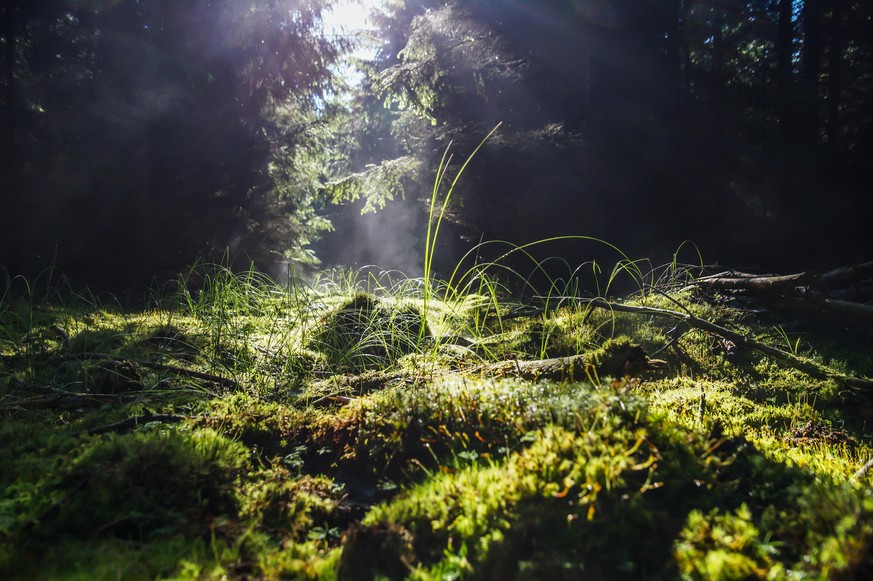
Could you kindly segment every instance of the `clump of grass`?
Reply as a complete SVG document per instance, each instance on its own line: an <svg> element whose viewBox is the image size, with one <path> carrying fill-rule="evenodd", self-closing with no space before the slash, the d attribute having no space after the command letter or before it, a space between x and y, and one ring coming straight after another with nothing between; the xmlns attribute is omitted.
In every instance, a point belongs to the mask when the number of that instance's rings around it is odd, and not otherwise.
<svg viewBox="0 0 873 581"><path fill-rule="evenodd" d="M325 317L319 331L313 333L309 344L310 348L325 353L332 368L342 371L360 372L368 369L389 367L404 355L422 350L424 344L433 338L422 314L412 305L388 306L372 295L359 293Z"/></svg>

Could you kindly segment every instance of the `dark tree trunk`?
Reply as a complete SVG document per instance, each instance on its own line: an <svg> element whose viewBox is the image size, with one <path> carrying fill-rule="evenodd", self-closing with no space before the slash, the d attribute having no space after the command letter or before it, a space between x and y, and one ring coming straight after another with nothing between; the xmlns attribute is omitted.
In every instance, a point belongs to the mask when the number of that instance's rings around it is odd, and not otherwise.
<svg viewBox="0 0 873 581"><path fill-rule="evenodd" d="M680 109L683 103L683 70L682 50L684 33L682 15L683 11L682 2L680 0L665 3L665 9L667 13L665 17L665 28L668 32L665 45L667 62L666 63L669 86L668 106L671 113Z"/></svg>
<svg viewBox="0 0 873 581"><path fill-rule="evenodd" d="M714 87L718 93L723 85L724 73L724 53L725 49L723 31L723 15L720 10L716 9L718 11L713 18L713 34L712 57L712 74Z"/></svg>
<svg viewBox="0 0 873 581"><path fill-rule="evenodd" d="M15 0L5 0L3 6L2 34L5 42L4 66L5 98L4 122L4 133L0 147L0 171L5 175L0 180L0 251L7 266L16 269L11 252L14 246L16 226L15 221L19 176L16 137L17 132L16 113L17 92L15 64L17 47L15 9Z"/></svg>
<svg viewBox="0 0 873 581"><path fill-rule="evenodd" d="M727 99L725 93L725 62L724 25L725 21L724 2L713 3L711 10L711 20L710 27L712 39L710 69L707 96L712 111L711 120L714 130L720 131L724 121L723 117Z"/></svg>
<svg viewBox="0 0 873 581"><path fill-rule="evenodd" d="M785 143L792 138L794 121L792 98L793 72L793 49L794 37L793 14L793 0L780 0L777 25L776 54L777 100L777 114L779 121L780 136Z"/></svg>
<svg viewBox="0 0 873 581"><path fill-rule="evenodd" d="M819 142L819 132L820 124L818 119L819 107L819 86L823 49L822 34L823 0L805 0L802 10L802 20L804 32L802 58L802 73L801 80L803 88L803 139L807 144L814 145Z"/></svg>
<svg viewBox="0 0 873 581"><path fill-rule="evenodd" d="M5 104L6 124L5 161L8 165L7 179L9 178L14 165L16 126L16 118L15 105L17 101L15 75L16 48L17 37L15 27L15 0L5 0L3 14L3 35L5 43L5 79L6 87Z"/></svg>
<svg viewBox="0 0 873 581"><path fill-rule="evenodd" d="M826 131L828 146L832 154L836 153L839 148L839 112L841 97L841 71L843 64L843 50L845 35L845 24L844 20L845 6L845 0L833 0L830 29L828 64L827 103Z"/></svg>

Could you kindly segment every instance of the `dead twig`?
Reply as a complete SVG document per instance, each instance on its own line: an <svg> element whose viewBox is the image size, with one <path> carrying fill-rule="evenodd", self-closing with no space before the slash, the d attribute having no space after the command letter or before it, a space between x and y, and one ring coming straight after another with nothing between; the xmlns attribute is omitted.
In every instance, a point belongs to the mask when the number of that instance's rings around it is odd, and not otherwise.
<svg viewBox="0 0 873 581"><path fill-rule="evenodd" d="M529 380L579 381L586 378L593 373L600 377L636 377L647 371L656 371L666 367L666 362L656 359L651 359L641 346L630 343L616 343L609 345L601 352L564 357L535 360L515 360L486 364L471 371L489 376L513 376Z"/></svg>
<svg viewBox="0 0 873 581"><path fill-rule="evenodd" d="M172 414L155 414L148 410L143 414L138 416L134 416L125 420L93 428L80 432L80 435L97 435L110 432L122 432L136 427L139 425L153 422L170 423L176 423L192 419L199 419L199 416L187 416Z"/></svg>
<svg viewBox="0 0 873 581"><path fill-rule="evenodd" d="M313 407L326 407L332 404L348 405L352 402L354 398L346 396L334 395L326 395L311 402L309 405Z"/></svg>
<svg viewBox="0 0 873 581"><path fill-rule="evenodd" d="M119 363L126 363L158 371L165 371L190 378L197 379L214 383L233 389L239 389L239 384L236 380L190 369L159 363L143 360L130 358L108 354L98 353L92 353L87 355L99 360L113 361Z"/></svg>
<svg viewBox="0 0 873 581"><path fill-rule="evenodd" d="M119 394L115 395L103 394L66 393L53 396L41 396L13 401L9 406L3 406L2 410L6 411L12 409L18 410L25 409L70 408L98 407L109 401L121 401L134 399L131 394Z"/></svg>
<svg viewBox="0 0 873 581"><path fill-rule="evenodd" d="M850 478L854 481L858 481L865 477L868 472L873 466L873 458L871 458Z"/></svg>

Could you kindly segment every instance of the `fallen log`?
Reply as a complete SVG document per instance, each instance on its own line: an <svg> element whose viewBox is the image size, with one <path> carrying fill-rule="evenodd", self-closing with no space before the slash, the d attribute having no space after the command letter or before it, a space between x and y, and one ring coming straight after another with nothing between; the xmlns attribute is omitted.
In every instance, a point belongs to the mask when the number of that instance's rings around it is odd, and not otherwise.
<svg viewBox="0 0 873 581"><path fill-rule="evenodd" d="M805 286L827 289L838 289L862 283L867 279L873 278L873 261L841 267L821 273L814 271L805 271L788 275L768 274L757 274L729 271L697 278L693 284L728 290L745 290L770 291L788 289Z"/></svg>
<svg viewBox="0 0 873 581"><path fill-rule="evenodd" d="M484 375L505 377L510 376L533 381L540 380L569 381L592 380L608 377L615 378L636 377L647 371L657 371L667 366L665 361L650 358L643 348L625 339L608 341L602 348L594 352L574 356L536 360L516 360L487 364L474 371Z"/></svg>
<svg viewBox="0 0 873 581"><path fill-rule="evenodd" d="M786 291L792 291L797 287L811 284L816 278L814 273L805 272L789 275L754 275L743 273L724 273L700 278L696 280L695 284L718 290L731 290L754 291L765 294L780 294Z"/></svg>

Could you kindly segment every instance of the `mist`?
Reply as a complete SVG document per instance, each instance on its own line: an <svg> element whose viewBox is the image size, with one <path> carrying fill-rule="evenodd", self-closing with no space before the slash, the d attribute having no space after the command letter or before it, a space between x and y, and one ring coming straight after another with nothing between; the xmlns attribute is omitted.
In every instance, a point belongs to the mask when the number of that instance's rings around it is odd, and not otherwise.
<svg viewBox="0 0 873 581"><path fill-rule="evenodd" d="M423 275L424 244L427 226L423 203L414 200L399 198L386 203L385 209L372 213L362 214L363 201L347 205L330 216L334 226L334 231L325 234L323 238L314 248L326 268L358 268L368 267L390 271L398 271L410 277L419 277Z"/></svg>

